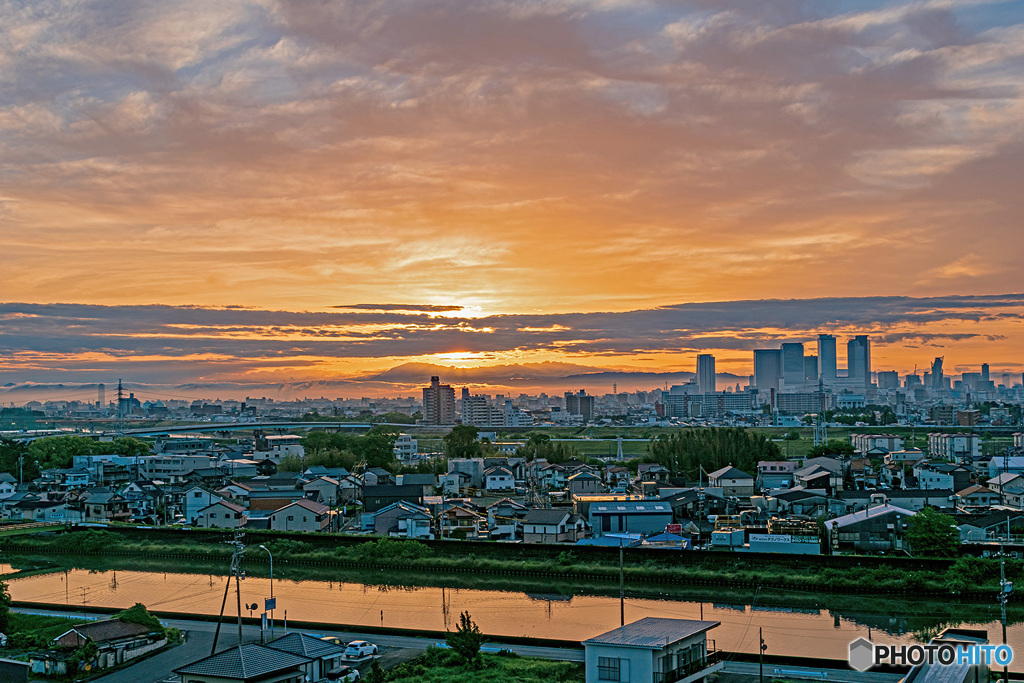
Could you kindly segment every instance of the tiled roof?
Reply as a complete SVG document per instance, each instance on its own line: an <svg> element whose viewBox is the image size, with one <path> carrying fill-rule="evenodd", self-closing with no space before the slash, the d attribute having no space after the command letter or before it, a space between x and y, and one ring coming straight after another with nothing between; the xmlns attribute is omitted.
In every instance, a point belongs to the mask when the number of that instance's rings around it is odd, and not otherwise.
<svg viewBox="0 0 1024 683"><path fill-rule="evenodd" d="M584 645L590 644L613 645L642 648L661 649L668 645L719 626L721 622L648 617L583 641Z"/></svg>
<svg viewBox="0 0 1024 683"><path fill-rule="evenodd" d="M174 673L213 676L244 681L254 680L270 674L295 668L312 661L311 658L297 655L257 644L247 644L233 647L180 668L174 670Z"/></svg>
<svg viewBox="0 0 1024 683"><path fill-rule="evenodd" d="M708 474L709 479L753 479L754 477L732 466L727 466Z"/></svg>
<svg viewBox="0 0 1024 683"><path fill-rule="evenodd" d="M292 632L268 644L268 647L301 656L315 658L328 658L343 654L346 648L304 633Z"/></svg>
<svg viewBox="0 0 1024 683"><path fill-rule="evenodd" d="M81 647L87 639L96 642L102 642L139 635L150 632L149 628L138 624L123 622L116 619L111 619L90 623L77 625L54 640L55 644L61 647Z"/></svg>
<svg viewBox="0 0 1024 683"><path fill-rule="evenodd" d="M559 524L569 515L569 511L561 509L540 508L530 510L523 521L529 524L539 524L546 525Z"/></svg>

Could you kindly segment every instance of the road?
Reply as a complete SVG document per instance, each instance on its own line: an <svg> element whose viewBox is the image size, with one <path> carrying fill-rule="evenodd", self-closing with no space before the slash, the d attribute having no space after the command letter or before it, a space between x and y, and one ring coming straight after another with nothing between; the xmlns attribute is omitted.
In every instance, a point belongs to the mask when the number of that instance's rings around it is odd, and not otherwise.
<svg viewBox="0 0 1024 683"><path fill-rule="evenodd" d="M179 646L162 652L132 666L96 679L92 683L158 683L169 680L178 680L172 673L174 669L210 655L216 622L164 619L163 623L169 627L176 628L188 634L186 642ZM338 636L342 641L367 640L381 647L381 662L386 666L424 650L438 642L433 639L405 636L395 636L324 630L316 634ZM583 650L521 645L508 645L503 647L523 656L565 661L584 662ZM226 621L221 627L217 650L239 643L237 622ZM36 610L17 608L13 611L94 621L97 615L55 610ZM242 625L242 638L245 643L261 641L259 626ZM277 621L274 636L285 634L282 621ZM271 636L268 629L267 640Z"/></svg>
<svg viewBox="0 0 1024 683"><path fill-rule="evenodd" d="M158 683L178 679L172 676L173 670L209 655L211 651L216 623L204 621L165 619L165 626L176 628L188 634L186 642L125 669L95 679L94 683ZM411 657L437 643L435 639L407 636L397 636L324 630L316 634L338 636L342 641L367 640L381 647L381 662L386 666ZM825 669L765 664L765 674L799 678L800 673L807 674L809 679L820 678L822 671L827 671L827 678L819 679L839 683L897 683L903 677L899 675L836 669ZM522 645L503 645L502 647L523 656L580 663L584 661L584 650ZM754 680L758 674L758 663L727 661L722 672L737 680ZM239 642L237 622L227 621L221 627L218 645L219 651ZM95 620L96 615L52 610L33 610L14 608L19 612ZM260 632L257 626L243 625L242 632L243 642L260 642ZM279 636L285 632L282 621L277 621L274 635Z"/></svg>

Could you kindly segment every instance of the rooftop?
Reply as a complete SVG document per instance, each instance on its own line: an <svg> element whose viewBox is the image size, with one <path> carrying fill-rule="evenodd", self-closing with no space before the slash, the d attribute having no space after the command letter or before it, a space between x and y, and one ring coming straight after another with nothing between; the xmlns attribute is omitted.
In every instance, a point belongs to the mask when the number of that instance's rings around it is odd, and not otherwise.
<svg viewBox="0 0 1024 683"><path fill-rule="evenodd" d="M180 668L174 670L174 673L212 676L245 681L254 680L270 674L295 668L312 661L309 657L301 656L257 644L247 644L233 647Z"/></svg>
<svg viewBox="0 0 1024 683"><path fill-rule="evenodd" d="M668 645L719 626L721 622L665 618L647 617L632 623L583 641L584 645L590 644L611 645L652 649L662 649Z"/></svg>

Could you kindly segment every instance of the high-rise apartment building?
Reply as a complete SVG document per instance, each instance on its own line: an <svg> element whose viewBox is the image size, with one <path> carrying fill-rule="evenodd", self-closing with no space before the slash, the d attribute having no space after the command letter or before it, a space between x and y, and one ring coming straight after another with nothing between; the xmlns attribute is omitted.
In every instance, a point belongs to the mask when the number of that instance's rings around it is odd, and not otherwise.
<svg viewBox="0 0 1024 683"><path fill-rule="evenodd" d="M786 390L792 390L802 388L805 383L804 348L803 343L782 343L781 348L783 385Z"/></svg>
<svg viewBox="0 0 1024 683"><path fill-rule="evenodd" d="M817 346L820 377L826 385L834 384L837 377L837 362L836 339L833 335L827 334L822 334L818 336Z"/></svg>
<svg viewBox="0 0 1024 683"><path fill-rule="evenodd" d="M871 370L870 339L865 335L858 335L848 341L848 351L847 358L848 376L851 380L855 379L866 388L871 387Z"/></svg>
<svg viewBox="0 0 1024 683"><path fill-rule="evenodd" d="M816 384L819 376L818 357L813 355L804 355L804 374L805 384Z"/></svg>
<svg viewBox="0 0 1024 683"><path fill-rule="evenodd" d="M564 393L566 411L571 414L582 416L584 422L588 422L592 419L594 412L594 397L586 394L585 390L579 390L579 393L567 392Z"/></svg>
<svg viewBox="0 0 1024 683"><path fill-rule="evenodd" d="M877 374L878 384L878 388L884 390L894 390L898 389L900 385L898 371L879 371Z"/></svg>
<svg viewBox="0 0 1024 683"><path fill-rule="evenodd" d="M422 389L423 399L423 423L428 424L444 425L454 424L456 415L455 406L455 393L452 386L445 384L440 384L438 376L431 376L431 386Z"/></svg>
<svg viewBox="0 0 1024 683"><path fill-rule="evenodd" d="M711 394L716 392L716 380L715 357L710 354L700 354L697 358L697 366L696 375L698 387L698 393L703 394Z"/></svg>
<svg viewBox="0 0 1024 683"><path fill-rule="evenodd" d="M755 349L754 354L754 385L757 390L759 403L769 403L772 391L778 392L782 373L782 354L780 350L774 349Z"/></svg>

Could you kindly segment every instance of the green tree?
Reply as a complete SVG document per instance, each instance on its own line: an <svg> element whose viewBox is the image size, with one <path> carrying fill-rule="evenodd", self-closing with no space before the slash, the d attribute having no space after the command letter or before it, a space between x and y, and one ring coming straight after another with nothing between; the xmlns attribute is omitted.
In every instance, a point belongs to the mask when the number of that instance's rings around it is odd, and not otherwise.
<svg viewBox="0 0 1024 683"><path fill-rule="evenodd" d="M19 476L19 459L24 457L23 474L25 480L29 481L39 476L39 471L34 459L28 455L28 448L25 443L8 439L0 439L0 471L10 474L16 478Z"/></svg>
<svg viewBox="0 0 1024 683"><path fill-rule="evenodd" d="M463 458L482 457L482 447L477 440L478 432L477 427L469 425L456 425L442 440L444 452L448 458Z"/></svg>
<svg viewBox="0 0 1024 683"><path fill-rule="evenodd" d="M463 663L473 668L479 668L482 662L480 650L485 640L477 625L472 619L468 611L463 611L460 615L460 622L455 633L448 634L447 643Z"/></svg>
<svg viewBox="0 0 1024 683"><path fill-rule="evenodd" d="M758 460L778 460L781 456L778 446L766 437L740 428L702 428L660 435L648 444L648 453L653 460L666 467L675 476L685 476L697 480L699 468L709 472L730 465L751 474L755 473Z"/></svg>
<svg viewBox="0 0 1024 683"><path fill-rule="evenodd" d="M856 452L852 444L841 440L830 440L825 443L813 447L809 452L807 457L811 458L814 457L840 455L854 455Z"/></svg>
<svg viewBox="0 0 1024 683"><path fill-rule="evenodd" d="M47 437L33 441L28 447L28 456L37 463L40 470L55 468L68 468L72 466L74 456L96 454L96 442L87 438L68 435Z"/></svg>
<svg viewBox="0 0 1024 683"><path fill-rule="evenodd" d="M379 425L374 427L364 436L358 439L355 444L356 455L366 462L366 467L381 467L387 469L393 469L397 463L394 451L394 447L400 431L392 427Z"/></svg>
<svg viewBox="0 0 1024 683"><path fill-rule="evenodd" d="M0 581L0 633L8 633L10 622L10 608L12 601L6 582Z"/></svg>
<svg viewBox="0 0 1024 683"><path fill-rule="evenodd" d="M953 517L939 512L932 508L926 507L911 517L907 524L905 539L909 544L914 555L936 557L952 557L959 554L960 546L959 530Z"/></svg>
<svg viewBox="0 0 1024 683"><path fill-rule="evenodd" d="M385 673L377 660L373 660L370 667L370 671L365 678L365 683L385 683L386 679Z"/></svg>

